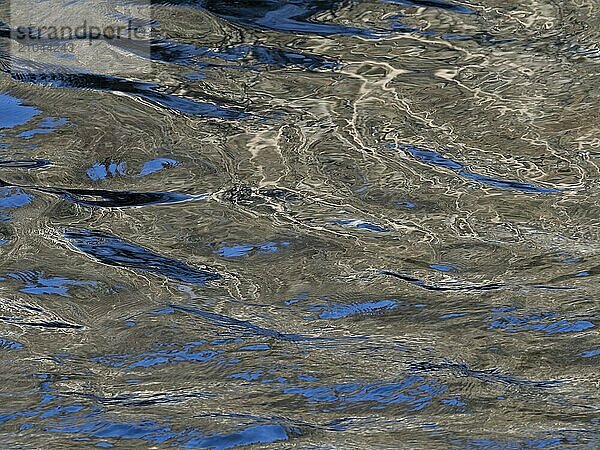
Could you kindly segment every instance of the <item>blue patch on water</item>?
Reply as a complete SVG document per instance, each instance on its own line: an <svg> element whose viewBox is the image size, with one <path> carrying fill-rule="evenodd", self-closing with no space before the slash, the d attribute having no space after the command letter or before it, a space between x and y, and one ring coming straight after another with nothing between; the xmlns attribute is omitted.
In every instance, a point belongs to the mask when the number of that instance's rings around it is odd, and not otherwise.
<svg viewBox="0 0 600 450"><path fill-rule="evenodd" d="M217 450L223 450L255 444L266 444L285 441L290 439L284 427L277 424L264 424L251 426L237 432L193 439L186 442L183 447L188 449L199 448L209 448Z"/></svg>
<svg viewBox="0 0 600 450"><path fill-rule="evenodd" d="M312 404L324 403L337 405L343 409L349 404L358 403L374 403L373 409L379 409L376 405L385 405L404 404L414 411L421 410L432 404L435 399L447 392L447 387L434 380L428 380L420 376L409 376L397 383L378 383L370 384L348 383L329 386L303 387L286 387L281 391L285 394L299 395L305 398Z"/></svg>
<svg viewBox="0 0 600 450"><path fill-rule="evenodd" d="M419 160L425 163L457 172L463 171L464 165L447 158L436 152L407 145L402 145L400 148Z"/></svg>
<svg viewBox="0 0 600 450"><path fill-rule="evenodd" d="M273 242L271 241L259 244L239 244L228 246L224 246L215 251L215 253L224 258L235 258L245 256L247 256L252 253L263 254L267 254L274 253L291 244L287 241Z"/></svg>
<svg viewBox="0 0 600 450"><path fill-rule="evenodd" d="M442 398L441 403L448 405L459 407L463 407L468 405L460 398L460 396L455 396L455 397L443 399Z"/></svg>
<svg viewBox="0 0 600 450"><path fill-rule="evenodd" d="M229 375L228 378L235 379L241 379L247 381L255 381L259 379L263 376L263 372L261 371L258 371L254 372L242 372Z"/></svg>
<svg viewBox="0 0 600 450"><path fill-rule="evenodd" d="M441 37L446 40L455 40L464 41L473 39L473 37L469 35L448 34L447 34L443 34Z"/></svg>
<svg viewBox="0 0 600 450"><path fill-rule="evenodd" d="M533 331L544 332L550 334L558 334L584 331L595 327L594 324L586 320L568 320L564 319L558 320L552 320L556 317L556 313L547 312L525 315L519 315L513 312L514 310L510 308L500 308L494 311L495 313L493 320L487 329L497 329L512 333L528 331Z"/></svg>
<svg viewBox="0 0 600 450"><path fill-rule="evenodd" d="M117 163L111 162L107 164L96 163L86 171L87 175L91 180L95 181L104 180L110 177L114 177L118 175L126 176L126 168L127 166L125 162Z"/></svg>
<svg viewBox="0 0 600 450"><path fill-rule="evenodd" d="M149 421L144 421L135 423L118 423L106 421L97 422L91 421L78 426L70 426L68 425L48 428L50 432L58 433L81 434L91 436L98 438L129 439L137 439L149 441L158 445L178 436L168 426Z"/></svg>
<svg viewBox="0 0 600 450"><path fill-rule="evenodd" d="M24 282L26 286L19 290L21 292L34 295L40 295L44 294L51 295L57 295L65 297L69 297L69 286L95 286L97 282L89 281L79 281L61 277L57 277L45 278L43 274L38 272L19 272L7 274L12 278Z"/></svg>
<svg viewBox="0 0 600 450"><path fill-rule="evenodd" d="M324 307L316 307L316 309L321 309L322 311L319 315L319 319L340 319L355 315L360 315L371 314L383 311L396 309L399 303L395 300L388 299L379 301L367 302L346 305L340 304L336 304Z"/></svg>
<svg viewBox="0 0 600 450"><path fill-rule="evenodd" d="M17 208L30 204L33 200L33 196L26 193L20 188L10 187L4 187L0 189L0 209Z"/></svg>
<svg viewBox="0 0 600 450"><path fill-rule="evenodd" d="M169 307L165 307L157 310L152 313L152 314L156 316L165 315L170 315L175 313L175 311L173 308Z"/></svg>
<svg viewBox="0 0 600 450"><path fill-rule="evenodd" d="M311 375L305 374L301 374L297 376L297 377L299 381L310 382L315 382L319 381L319 378L316 377Z"/></svg>
<svg viewBox="0 0 600 450"><path fill-rule="evenodd" d="M47 419L59 415L64 414L65 412L69 413L73 413L81 411L85 408L80 405L59 405L51 409L43 412L38 416L42 419Z"/></svg>
<svg viewBox="0 0 600 450"><path fill-rule="evenodd" d="M192 342L181 345L171 344L163 344L157 350L139 354L121 354L105 355L94 358L95 361L113 367L131 370L139 368L148 368L161 365L185 362L209 362L221 359L223 351L207 350L200 348L207 344L203 341L197 342Z"/></svg>
<svg viewBox="0 0 600 450"><path fill-rule="evenodd" d="M68 119L64 118L46 117L38 125L39 128L24 131L17 136L17 137L25 139L30 139L34 137L39 134L48 134L54 132L55 129L68 123Z"/></svg>
<svg viewBox="0 0 600 450"><path fill-rule="evenodd" d="M239 343L243 342L243 339L239 338L228 338L226 339L218 339L214 340L209 344L218 346L223 345L235 343Z"/></svg>
<svg viewBox="0 0 600 450"><path fill-rule="evenodd" d="M244 256L248 255L255 247L251 245L233 245L235 246L223 247L214 253L216 253L223 257L232 258Z"/></svg>
<svg viewBox="0 0 600 450"><path fill-rule="evenodd" d="M207 434L198 429L189 427L177 430L169 424L161 424L153 420L140 420L128 422L116 422L104 417L102 408L95 408L85 415L77 414L84 408L71 406L58 406L55 410L57 414L56 420L45 427L46 431L53 433L63 433L76 436L75 440L86 442L91 438L104 439L144 441L148 444L192 449L199 448L207 448L224 450L236 447L257 444L266 444L289 440L288 431L282 425L274 423L260 423L248 426L231 432L218 434ZM38 409L21 413L15 416L19 417L38 415L42 411ZM299 432L295 429L291 429L295 433Z"/></svg>
<svg viewBox="0 0 600 450"><path fill-rule="evenodd" d="M157 158L144 163L139 174L141 177L149 175L158 172L167 168L174 167L180 164L175 159L163 158Z"/></svg>
<svg viewBox="0 0 600 450"><path fill-rule="evenodd" d="M194 74L189 74L185 76L185 79L192 81L196 81L206 79L207 77L208 76L202 73L196 73Z"/></svg>
<svg viewBox="0 0 600 450"><path fill-rule="evenodd" d="M548 194L561 192L560 189L543 187L518 181L506 180L499 179L475 173L468 170L461 164L445 157L438 153L430 150L423 149L410 145L402 145L400 148L419 160L425 163L450 170L462 177L469 179L478 183L502 189L514 190L529 193Z"/></svg>
<svg viewBox="0 0 600 450"><path fill-rule="evenodd" d="M466 316L466 313L450 313L448 314L442 315L441 314L440 319L448 319L461 317Z"/></svg>
<svg viewBox="0 0 600 450"><path fill-rule="evenodd" d="M268 344L253 344L255 345L251 345L245 346L240 348L240 351L263 351L270 350L270 348Z"/></svg>
<svg viewBox="0 0 600 450"><path fill-rule="evenodd" d="M0 116L0 129L12 128L26 123L39 113L39 110L34 107L23 105L22 101L8 94L0 94L0 109L2 113Z"/></svg>
<svg viewBox="0 0 600 450"><path fill-rule="evenodd" d="M94 163L86 172L88 177L93 181L98 181L119 176L125 177L129 176L133 178L140 177L144 177L162 170L178 166L179 162L173 159L167 158L158 158L145 162L137 175L128 175L127 170L128 166L126 162L116 162L112 161L104 163Z"/></svg>
<svg viewBox="0 0 600 450"><path fill-rule="evenodd" d="M9 339L0 338L0 350L20 350L24 348L23 344L20 343L15 341L7 340Z"/></svg>
<svg viewBox="0 0 600 450"><path fill-rule="evenodd" d="M452 265L448 264L431 264L430 267L435 270L443 272L449 272L456 271L456 267Z"/></svg>
<svg viewBox="0 0 600 450"><path fill-rule="evenodd" d="M583 258L579 257L568 257L564 259L561 259L560 262L562 263L577 263L583 261Z"/></svg>
<svg viewBox="0 0 600 450"><path fill-rule="evenodd" d="M34 198L33 196L25 192L21 188L11 187L4 187L0 189L0 222L8 222L12 220L11 210L18 208L23 207L32 203Z"/></svg>
<svg viewBox="0 0 600 450"><path fill-rule="evenodd" d="M343 226L352 227L359 229L364 230L375 232L387 232L388 230L378 225L367 222L357 219L345 219L336 221L336 223Z"/></svg>
<svg viewBox="0 0 600 450"><path fill-rule="evenodd" d="M598 356L600 356L600 348L596 349L595 349L583 352L581 355L584 358L590 358Z"/></svg>

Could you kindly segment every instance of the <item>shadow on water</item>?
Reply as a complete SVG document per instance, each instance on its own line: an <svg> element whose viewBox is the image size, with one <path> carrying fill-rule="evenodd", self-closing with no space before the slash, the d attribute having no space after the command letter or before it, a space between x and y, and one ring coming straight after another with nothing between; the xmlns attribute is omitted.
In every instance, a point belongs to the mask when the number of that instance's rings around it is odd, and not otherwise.
<svg viewBox="0 0 600 450"><path fill-rule="evenodd" d="M83 229L66 231L64 237L77 249L104 264L119 267L134 269L161 275L179 281L199 285L203 285L210 281L214 281L222 278L219 274L203 270L196 269L180 261L168 258L133 244L123 241L117 237L112 235Z"/></svg>

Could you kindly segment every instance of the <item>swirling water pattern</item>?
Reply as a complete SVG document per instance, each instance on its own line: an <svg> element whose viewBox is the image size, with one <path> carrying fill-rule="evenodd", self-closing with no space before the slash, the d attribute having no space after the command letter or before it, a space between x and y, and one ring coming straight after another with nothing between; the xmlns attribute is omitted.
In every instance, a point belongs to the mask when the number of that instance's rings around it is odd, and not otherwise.
<svg viewBox="0 0 600 450"><path fill-rule="evenodd" d="M152 44L153 73L145 77L12 71L0 60L0 251L4 252L0 272L1 448L267 448L452 448L495 449L600 447L600 314L597 277L600 273L600 80L600 4L595 0L528 0L519 2L427 0L281 1L166 0L153 2L156 38ZM2 16L4 41L11 18Z"/></svg>

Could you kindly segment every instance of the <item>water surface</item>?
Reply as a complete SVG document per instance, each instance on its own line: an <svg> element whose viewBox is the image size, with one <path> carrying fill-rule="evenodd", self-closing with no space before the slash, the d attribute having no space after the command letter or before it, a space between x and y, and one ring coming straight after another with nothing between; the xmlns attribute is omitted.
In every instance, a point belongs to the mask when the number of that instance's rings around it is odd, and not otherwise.
<svg viewBox="0 0 600 450"><path fill-rule="evenodd" d="M496 0L217 1L167 0L153 3L152 73L132 75L11 71L0 63L0 250L3 254L0 272L1 448L302 448L511 449L600 447L599 342L600 199L600 3L594 0L500 2Z"/></svg>

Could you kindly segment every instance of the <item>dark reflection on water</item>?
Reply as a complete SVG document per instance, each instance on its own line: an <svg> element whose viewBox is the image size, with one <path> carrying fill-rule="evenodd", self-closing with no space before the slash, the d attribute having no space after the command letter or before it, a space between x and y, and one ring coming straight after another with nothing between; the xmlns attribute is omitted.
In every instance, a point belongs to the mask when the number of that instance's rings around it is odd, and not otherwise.
<svg viewBox="0 0 600 450"><path fill-rule="evenodd" d="M76 248L102 263L119 267L132 268L162 275L175 280L192 284L203 285L208 281L219 279L220 275L206 271L193 268L180 261L165 257L136 245L125 242L115 236L83 229L66 231L65 237Z"/></svg>
<svg viewBox="0 0 600 450"><path fill-rule="evenodd" d="M1 448L288 448L450 448L503 449L600 447L598 276L600 272L598 46L600 39L600 4L594 0L521 2L421 0L257 1L153 1L154 38L149 55L129 43L110 42L114 50L153 64L153 72L114 76L92 72L59 73L54 67L17 58L9 65L4 52L0 57L0 250L3 254L0 272ZM3 17L0 39L9 40L10 17ZM115 2L113 14L127 10L127 2Z"/></svg>

